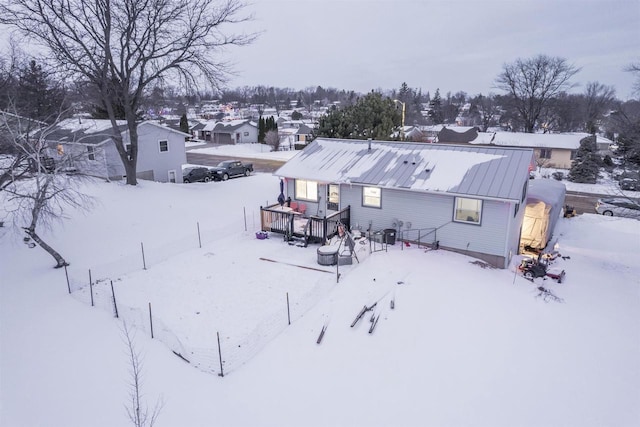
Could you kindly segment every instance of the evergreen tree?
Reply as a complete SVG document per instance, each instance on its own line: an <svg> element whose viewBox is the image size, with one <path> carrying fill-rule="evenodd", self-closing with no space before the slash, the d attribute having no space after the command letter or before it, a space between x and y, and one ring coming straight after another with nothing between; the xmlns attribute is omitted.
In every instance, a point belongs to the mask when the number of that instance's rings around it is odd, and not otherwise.
<svg viewBox="0 0 640 427"><path fill-rule="evenodd" d="M264 141L266 133L266 127L265 120L261 115L258 121L258 142L260 143L264 143Z"/></svg>
<svg viewBox="0 0 640 427"><path fill-rule="evenodd" d="M378 140L391 140L401 121L401 114L392 99L384 98L378 93L372 92L363 97L358 99L355 104L339 109L332 110L327 114L320 118L316 135L326 137L356 139L365 139L370 138Z"/></svg>
<svg viewBox="0 0 640 427"><path fill-rule="evenodd" d="M39 64L32 60L23 68L19 72L19 76L16 89L15 106L19 114L37 120L50 122L55 121L66 108L64 104L65 94L62 88L58 87L55 82L50 79L48 75Z"/></svg>
<svg viewBox="0 0 640 427"><path fill-rule="evenodd" d="M186 113L181 116L179 126L180 126L180 130L185 133L190 133L189 130L189 125Z"/></svg>
<svg viewBox="0 0 640 427"><path fill-rule="evenodd" d="M429 103L430 109L428 114L433 124L439 124L443 123L443 119L442 102L439 90L438 87L433 97Z"/></svg>
<svg viewBox="0 0 640 427"><path fill-rule="evenodd" d="M596 140L595 136L584 137L580 142L580 146L577 151L569 173L568 179L573 182L582 183L589 183L594 184L597 180L599 172L600 158L597 152Z"/></svg>

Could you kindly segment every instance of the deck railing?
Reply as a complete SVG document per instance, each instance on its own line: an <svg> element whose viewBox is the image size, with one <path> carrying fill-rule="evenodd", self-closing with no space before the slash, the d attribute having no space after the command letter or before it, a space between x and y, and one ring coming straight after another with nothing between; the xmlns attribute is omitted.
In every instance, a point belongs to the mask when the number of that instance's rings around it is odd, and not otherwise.
<svg viewBox="0 0 640 427"><path fill-rule="evenodd" d="M330 239L338 233L338 223L342 223L349 231L350 227L350 206L336 212L328 216L324 217L312 215L303 218L309 221L303 231L298 231L294 225L296 220L302 218L301 214L293 211L287 211L282 209L279 204L261 207L261 230L263 231L276 233L284 235L286 239L297 238L303 238L308 243L323 243Z"/></svg>

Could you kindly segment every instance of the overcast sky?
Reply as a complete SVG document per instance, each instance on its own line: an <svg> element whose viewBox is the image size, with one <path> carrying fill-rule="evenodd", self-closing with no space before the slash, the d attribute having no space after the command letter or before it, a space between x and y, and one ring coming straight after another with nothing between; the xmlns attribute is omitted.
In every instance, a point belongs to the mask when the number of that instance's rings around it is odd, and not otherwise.
<svg viewBox="0 0 640 427"><path fill-rule="evenodd" d="M254 0L244 11L254 14L254 20L245 26L250 30L263 32L252 45L231 50L228 59L234 62L238 75L229 82L231 87L265 85L299 90L317 85L361 92L399 88L402 82L433 94L438 87L441 93L464 91L471 95L498 91L493 84L504 63L541 54L563 57L582 70L572 80L580 85L574 91L582 91L586 82L595 81L614 86L619 99L629 99L634 77L623 69L632 62L640 62L640 0Z"/></svg>

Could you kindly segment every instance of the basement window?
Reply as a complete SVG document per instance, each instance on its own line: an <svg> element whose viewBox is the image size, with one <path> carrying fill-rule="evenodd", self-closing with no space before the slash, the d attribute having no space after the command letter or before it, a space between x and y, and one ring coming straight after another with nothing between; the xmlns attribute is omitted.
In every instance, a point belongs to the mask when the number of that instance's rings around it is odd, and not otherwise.
<svg viewBox="0 0 640 427"><path fill-rule="evenodd" d="M482 200L457 197L455 199L455 207L454 222L462 222L480 225L482 210Z"/></svg>

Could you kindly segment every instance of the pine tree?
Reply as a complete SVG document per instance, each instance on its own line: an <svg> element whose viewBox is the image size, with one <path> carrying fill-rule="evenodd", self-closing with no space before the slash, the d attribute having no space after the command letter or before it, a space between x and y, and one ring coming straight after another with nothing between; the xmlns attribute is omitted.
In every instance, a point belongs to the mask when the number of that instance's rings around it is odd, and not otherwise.
<svg viewBox="0 0 640 427"><path fill-rule="evenodd" d="M429 116L433 124L439 124L443 123L443 119L442 102L439 90L439 87L435 93L433 97L429 103L430 108L429 112Z"/></svg>
<svg viewBox="0 0 640 427"><path fill-rule="evenodd" d="M19 114L34 119L42 121L54 121L65 110L64 99L64 91L55 85L48 75L36 61L32 60L23 68L19 72L19 76L16 91L15 106Z"/></svg>
<svg viewBox="0 0 640 427"><path fill-rule="evenodd" d="M596 140L595 136L584 137L580 142L580 146L577 151L569 173L568 179L573 182L580 183L589 183L594 184L597 180L599 172L600 158L597 152Z"/></svg>
<svg viewBox="0 0 640 427"><path fill-rule="evenodd" d="M189 125L186 113L181 116L179 127L180 125L180 130L185 133L189 133Z"/></svg>
<svg viewBox="0 0 640 427"><path fill-rule="evenodd" d="M258 142L260 143L264 143L264 141L266 133L266 127L265 120L261 115L258 122Z"/></svg>

